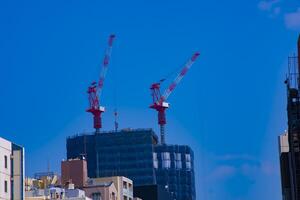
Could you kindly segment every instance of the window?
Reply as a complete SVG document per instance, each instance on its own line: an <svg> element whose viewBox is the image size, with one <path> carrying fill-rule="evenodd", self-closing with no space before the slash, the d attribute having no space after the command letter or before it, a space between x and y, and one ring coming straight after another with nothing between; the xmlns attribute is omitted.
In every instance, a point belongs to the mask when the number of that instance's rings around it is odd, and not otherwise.
<svg viewBox="0 0 300 200"><path fill-rule="evenodd" d="M8 186L7 181L4 181L4 190L7 194L8 190Z"/></svg>
<svg viewBox="0 0 300 200"><path fill-rule="evenodd" d="M171 167L171 161L169 160L166 160L162 161L162 168L167 168L167 169Z"/></svg>
<svg viewBox="0 0 300 200"><path fill-rule="evenodd" d="M181 159L181 153L174 153L174 156L176 161L180 161Z"/></svg>
<svg viewBox="0 0 300 200"><path fill-rule="evenodd" d="M127 189L127 184L124 180L123 183L123 188Z"/></svg>
<svg viewBox="0 0 300 200"><path fill-rule="evenodd" d="M111 197L112 195L112 200L115 200L116 199L115 194L113 191L112 193Z"/></svg>
<svg viewBox="0 0 300 200"><path fill-rule="evenodd" d="M157 160L157 153L154 152L153 155L153 159L154 161Z"/></svg>
<svg viewBox="0 0 300 200"><path fill-rule="evenodd" d="M186 154L185 156L186 164L186 168L187 170L191 170L192 167L191 162L191 155L190 154Z"/></svg>
<svg viewBox="0 0 300 200"><path fill-rule="evenodd" d="M191 168L191 162L186 162L186 169L190 170Z"/></svg>
<svg viewBox="0 0 300 200"><path fill-rule="evenodd" d="M157 153L153 153L153 164L155 169L159 168L158 167L158 164Z"/></svg>
<svg viewBox="0 0 300 200"><path fill-rule="evenodd" d="M4 166L7 170L8 165L7 164L7 156L5 154L4 159Z"/></svg>
<svg viewBox="0 0 300 200"><path fill-rule="evenodd" d="M182 169L182 162L179 160L180 161L176 160L175 163L175 168L178 169Z"/></svg>
<svg viewBox="0 0 300 200"><path fill-rule="evenodd" d="M186 154L185 157L187 162L191 162L191 155L190 154Z"/></svg>
<svg viewBox="0 0 300 200"><path fill-rule="evenodd" d="M128 186L131 191L132 189L132 184L130 183L128 183Z"/></svg>
<svg viewBox="0 0 300 200"><path fill-rule="evenodd" d="M171 167L170 153L168 152L163 152L162 155L162 168L167 168L167 169Z"/></svg>
<svg viewBox="0 0 300 200"><path fill-rule="evenodd" d="M168 152L163 152L162 155L162 159L165 160L170 160L170 153Z"/></svg>
<svg viewBox="0 0 300 200"><path fill-rule="evenodd" d="M92 200L101 200L102 198L101 197L101 193L93 193L92 196Z"/></svg>
<svg viewBox="0 0 300 200"><path fill-rule="evenodd" d="M182 153L174 153L174 157L175 159L174 164L175 162L175 168L178 169L182 169L181 154Z"/></svg>

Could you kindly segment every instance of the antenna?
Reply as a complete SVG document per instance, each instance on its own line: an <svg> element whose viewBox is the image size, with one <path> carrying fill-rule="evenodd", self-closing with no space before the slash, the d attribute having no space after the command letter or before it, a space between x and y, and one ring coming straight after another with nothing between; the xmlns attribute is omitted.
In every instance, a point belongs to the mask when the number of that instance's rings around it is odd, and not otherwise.
<svg viewBox="0 0 300 200"><path fill-rule="evenodd" d="M115 132L119 131L118 130L119 125L118 122L118 113L117 108L115 108L114 113L114 122Z"/></svg>

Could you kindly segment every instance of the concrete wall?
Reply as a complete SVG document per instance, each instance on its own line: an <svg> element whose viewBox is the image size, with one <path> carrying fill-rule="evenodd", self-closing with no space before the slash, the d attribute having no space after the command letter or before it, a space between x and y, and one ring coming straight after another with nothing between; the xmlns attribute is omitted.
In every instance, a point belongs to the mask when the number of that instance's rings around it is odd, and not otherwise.
<svg viewBox="0 0 300 200"><path fill-rule="evenodd" d="M25 180L24 173L24 149L22 148L19 150L13 150L13 189L13 194L14 200L22 200L25 198L24 187L25 189L25 185L24 178Z"/></svg>
<svg viewBox="0 0 300 200"><path fill-rule="evenodd" d="M11 184L10 180L11 174L11 156L12 146L11 142L8 141L2 138L0 138L0 199L10 200L11 198ZM5 192L5 180L7 183L7 192ZM7 167L5 167L5 155L7 159Z"/></svg>
<svg viewBox="0 0 300 200"><path fill-rule="evenodd" d="M76 188L81 188L86 184L87 180L87 164L86 160L74 159L70 159L72 160L62 161L61 164L62 184L63 185L67 185L65 184L71 181L74 184Z"/></svg>

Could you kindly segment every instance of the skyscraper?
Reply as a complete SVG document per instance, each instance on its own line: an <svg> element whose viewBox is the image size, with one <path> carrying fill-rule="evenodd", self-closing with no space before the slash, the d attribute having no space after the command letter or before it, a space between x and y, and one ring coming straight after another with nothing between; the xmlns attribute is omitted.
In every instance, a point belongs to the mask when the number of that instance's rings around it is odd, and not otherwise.
<svg viewBox="0 0 300 200"><path fill-rule="evenodd" d="M191 148L184 145L174 145L158 144L158 138L152 129L128 129L117 132L107 132L99 134L94 134L69 137L67 140L67 155L68 159L73 159L85 155L88 167L88 174L90 178L116 176L124 176L132 179L135 186L155 185L156 184L161 186L177 200L196 200L194 174L194 156Z"/></svg>
<svg viewBox="0 0 300 200"><path fill-rule="evenodd" d="M300 92L300 79L299 81L300 63L299 61L300 57L300 36L298 42L298 56L294 55L294 56L289 57L288 70L288 74L287 78L285 82L287 87L287 106L288 126L288 130L286 134L279 137L280 151L281 178L282 186L283 200L300 200Z"/></svg>

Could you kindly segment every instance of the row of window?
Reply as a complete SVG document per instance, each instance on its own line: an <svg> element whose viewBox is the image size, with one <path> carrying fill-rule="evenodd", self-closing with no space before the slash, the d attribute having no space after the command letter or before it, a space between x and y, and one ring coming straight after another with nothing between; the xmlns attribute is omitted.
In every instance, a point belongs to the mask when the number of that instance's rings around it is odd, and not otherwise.
<svg viewBox="0 0 300 200"><path fill-rule="evenodd" d="M8 156L4 155L4 168L7 169L8 167ZM8 181L5 180L4 183L4 192L7 193L8 193Z"/></svg>
<svg viewBox="0 0 300 200"><path fill-rule="evenodd" d="M123 181L123 188L126 189L133 190L132 185L132 184L125 181Z"/></svg>
<svg viewBox="0 0 300 200"><path fill-rule="evenodd" d="M161 153L162 163L162 168L167 169L171 168L171 161L170 152L163 152ZM176 169L182 169L181 153L174 153L174 164ZM186 169L190 170L192 167L191 159L191 155L189 154L185 154L185 163ZM153 153L153 160L154 168L158 169L158 164L157 153Z"/></svg>
<svg viewBox="0 0 300 200"><path fill-rule="evenodd" d="M98 193L93 193L92 196L92 200L102 200L102 197L100 192L96 192ZM109 199L112 200L116 200L117 198L115 193L113 192L109 194Z"/></svg>
<svg viewBox="0 0 300 200"><path fill-rule="evenodd" d="M170 154L170 152L162 152L161 155L162 160L169 160L171 159ZM183 160L181 158L182 156L181 155L183 154L179 153L174 153L174 159L177 161ZM191 155L189 154L185 154L185 161L187 162L191 162ZM158 158L157 153L153 153L153 160L157 160Z"/></svg>
<svg viewBox="0 0 300 200"><path fill-rule="evenodd" d="M169 160L165 160L163 161L162 162L162 168L167 169L171 168L171 161ZM182 163L182 161L174 161L174 165L176 169L181 169L183 168ZM186 168L187 170L191 170L192 167L191 162L185 162ZM154 161L154 168L158 169L158 161Z"/></svg>
<svg viewBox="0 0 300 200"><path fill-rule="evenodd" d="M170 153L168 152L163 152L162 154L161 152L162 164L162 168L168 169L171 168L171 164ZM181 153L174 153L174 164L176 169L182 169ZM191 165L191 158L190 154L185 154L185 158L186 162L185 161L186 167L186 169L190 170L192 166ZM153 153L154 168L158 169L158 162L157 153Z"/></svg>

